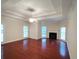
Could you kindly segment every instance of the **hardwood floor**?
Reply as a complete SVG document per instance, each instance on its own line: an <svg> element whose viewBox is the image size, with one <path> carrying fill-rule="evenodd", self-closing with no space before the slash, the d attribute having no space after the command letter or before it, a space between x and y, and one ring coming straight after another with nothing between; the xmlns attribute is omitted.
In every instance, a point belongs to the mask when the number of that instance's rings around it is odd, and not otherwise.
<svg viewBox="0 0 79 59"><path fill-rule="evenodd" d="M1 52L2 56L2 59L70 59L68 49L66 43L66 42L59 40L55 40L43 39L37 40L29 39L25 39L27 40L23 40L10 43L2 45L1 48L2 46L2 54Z"/></svg>

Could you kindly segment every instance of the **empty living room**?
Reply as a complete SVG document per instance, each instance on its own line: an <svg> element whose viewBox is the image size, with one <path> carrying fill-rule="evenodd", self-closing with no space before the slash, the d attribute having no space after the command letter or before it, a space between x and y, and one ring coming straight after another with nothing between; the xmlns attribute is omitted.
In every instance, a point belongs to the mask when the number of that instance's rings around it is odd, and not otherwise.
<svg viewBox="0 0 79 59"><path fill-rule="evenodd" d="M77 59L77 14L77 1L75 0L1 0L1 59Z"/></svg>

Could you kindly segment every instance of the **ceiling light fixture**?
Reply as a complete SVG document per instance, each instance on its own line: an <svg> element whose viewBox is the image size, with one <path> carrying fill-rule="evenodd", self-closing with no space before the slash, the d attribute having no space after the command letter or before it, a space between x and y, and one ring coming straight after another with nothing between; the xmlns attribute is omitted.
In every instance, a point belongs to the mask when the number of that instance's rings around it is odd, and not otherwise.
<svg viewBox="0 0 79 59"><path fill-rule="evenodd" d="M36 10L30 7L26 9L28 10L26 11L33 12Z"/></svg>
<svg viewBox="0 0 79 59"><path fill-rule="evenodd" d="M29 21L30 22L32 23L36 21L35 20L34 18L30 18Z"/></svg>

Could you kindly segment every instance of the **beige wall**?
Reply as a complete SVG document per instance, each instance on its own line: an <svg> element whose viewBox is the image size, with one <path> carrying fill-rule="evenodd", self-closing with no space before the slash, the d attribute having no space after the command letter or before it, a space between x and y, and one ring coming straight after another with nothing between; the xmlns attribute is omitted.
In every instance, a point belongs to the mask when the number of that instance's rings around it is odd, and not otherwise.
<svg viewBox="0 0 79 59"><path fill-rule="evenodd" d="M1 21L4 26L4 39L3 43L6 43L15 41L23 39L23 27L24 25L28 25L28 23L20 20L16 20L12 19L2 18L2 20Z"/></svg>

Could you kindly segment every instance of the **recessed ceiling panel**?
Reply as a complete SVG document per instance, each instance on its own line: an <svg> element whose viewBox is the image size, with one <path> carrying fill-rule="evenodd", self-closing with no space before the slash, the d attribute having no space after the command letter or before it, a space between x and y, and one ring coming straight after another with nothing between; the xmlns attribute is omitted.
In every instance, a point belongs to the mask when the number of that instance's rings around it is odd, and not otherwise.
<svg viewBox="0 0 79 59"><path fill-rule="evenodd" d="M68 10L67 7L68 5L68 8L69 8L71 0L69 0L69 2L68 4L68 0L63 0L65 1L61 0L2 0L2 8L1 6L2 13L1 11L2 15L6 15L6 13L9 18L8 14L9 15L14 15L12 16L16 18L17 17L18 19L22 17L27 18L33 17L36 18L40 18L44 16L45 17L51 18L50 17L51 15L53 19L54 16L59 16L60 15L61 16L62 14L62 17L64 12L66 12L64 13L68 12L65 10ZM26 18L25 21L27 21ZM64 11L63 13L63 9ZM14 16L15 14L16 16Z"/></svg>

